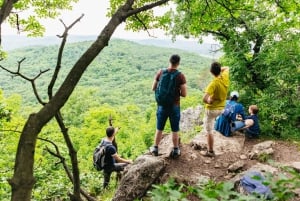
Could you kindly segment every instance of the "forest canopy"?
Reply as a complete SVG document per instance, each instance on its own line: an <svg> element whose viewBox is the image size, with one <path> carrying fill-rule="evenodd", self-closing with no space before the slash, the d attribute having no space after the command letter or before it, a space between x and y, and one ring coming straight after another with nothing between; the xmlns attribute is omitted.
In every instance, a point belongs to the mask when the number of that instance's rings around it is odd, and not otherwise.
<svg viewBox="0 0 300 201"><path fill-rule="evenodd" d="M48 75L50 82L39 83L41 77L49 71L48 66L42 71L36 57L43 51L36 52L29 61L34 63L27 68L32 79L26 79L32 84L37 101L41 105L33 111L22 108L25 113L30 114L27 119L19 114L21 102L19 95L1 99L1 124L6 131L0 134L7 140L0 142L11 145L5 149L5 155L9 155L6 161L11 161L10 169L6 171L11 186L12 196L11 200L48 199L40 196L67 196L67 193L59 194L68 191L68 184L73 186L73 190L69 195L74 200L81 200L81 194L86 195L80 187L81 183L87 188L97 194L99 189L90 189L97 185L88 186L92 183L84 176L79 176L79 169L84 170L88 165L82 167L82 163L78 163L77 153L83 151L90 152L75 139L87 133L99 123L104 124L107 114L114 114L116 120L127 119L127 130L134 132L142 126L139 139L145 141L141 146L147 146L153 133L148 131L149 127L154 128L153 122L155 106L151 104L149 110L142 109L137 105L126 104L117 110L103 101L101 105L93 104L88 108L83 109L87 114L72 122L72 115L65 121L63 117L67 104L81 88L79 84L87 81L85 72L97 69L89 67L99 59L102 64L102 54L107 50L111 37L116 29L121 23L126 22L126 28L136 31L162 27L174 40L178 36L197 39L201 42L202 36L211 35L220 42L224 55L220 60L223 65L230 66L231 88L239 91L241 95L241 100L246 106L254 103L260 106L260 116L262 128L262 134L273 137L277 136L286 139L299 139L300 104L299 99L299 82L300 78L299 67L300 59L299 20L300 4L296 1L285 0L279 1L252 0L246 1L229 1L225 0L211 1L173 1L165 0L155 1L149 0L143 1L127 0L129 1L111 0L109 12L110 20L96 39L86 46L70 63L67 70L63 74L65 56L69 51L64 51L68 30L78 22L82 16L69 25L65 25L65 31L61 36L62 42L60 46L55 48L59 54L51 55L58 61L53 63L54 73ZM1 25L8 18L19 31L24 31L33 36L42 35L44 30L38 21L44 17L56 17L61 9L70 9L73 1L69 0L47 1L16 1L1 1L0 20ZM63 155L70 155L69 165L73 167L68 171L66 162L63 167L69 174L69 180L52 180L59 185L64 183L62 190L45 188L45 181L50 180L44 170L42 163L49 164L55 164L54 157L47 157L41 148L43 142L54 144L42 137L49 137L56 142L62 150ZM108 62L109 69L106 73L117 75L127 72L121 67L128 65L126 61L117 60L116 66L111 66ZM199 101L199 91L191 89L191 95L183 105L183 109ZM14 11L21 11L34 8L35 17L30 17L26 20L20 18ZM137 125L134 119L125 117L138 116L141 111L146 112L146 118ZM131 157L137 156L137 151L130 148L134 144L129 144L125 149L124 153ZM160 6L164 6L169 9L162 15L156 15L153 9ZM135 63L130 69L138 72L143 69L145 64ZM110 78L107 82L116 82L124 86L123 77ZM121 58L127 53L117 51L108 53ZM7 183L0 187L2 192L9 192ZM22 68L28 58L19 60L18 65ZM97 93L99 89L83 90L89 94ZM127 133L120 133L120 142L127 137ZM200 84L196 79L190 83L196 87ZM84 124L83 130L76 128L79 124ZM59 167L54 165L48 169L55 170ZM15 162L10 153L16 153ZM140 82L140 86L147 86L146 82ZM63 140L57 135L60 129ZM92 141L86 141L84 145L90 145ZM196 73L186 68L187 73ZM83 99L82 105L86 104L86 99ZM127 59L132 59L133 55L129 55ZM43 89L38 92L35 87ZM48 57L50 64L53 58ZM18 129L21 121L22 129ZM95 132L90 138L95 138ZM63 72L57 77L59 71ZM117 95L122 93L117 90ZM18 138L19 144L15 145Z"/></svg>
<svg viewBox="0 0 300 201"><path fill-rule="evenodd" d="M211 78L208 74L208 67L213 59L204 57L183 50L142 45L125 40L113 39L102 55L96 58L80 81L74 92L61 112L68 127L70 135L78 153L79 166L81 173L82 188L86 189L93 194L100 196L102 175L92 167L91 154L101 138L105 136L104 132L108 125L108 121L111 116L115 125L121 127L118 137L118 144L121 154L125 157L134 159L145 151L152 143L155 126L155 111L156 105L151 86L155 74L159 69L168 67L168 60L171 54L176 53L182 57L180 69L187 76L189 96L181 101L182 109L199 105L204 87ZM2 115L0 127L6 131L0 131L2 138L0 147L6 147L3 155L3 159L0 163L6 178L10 178L14 163L14 154L17 148L16 142L19 137L19 133L25 122L26 116L40 107L33 94L30 83L23 80L17 76L12 76L7 72L3 71L0 75L0 81L3 94L1 99L2 107L0 111ZM58 145L61 155L67 155L67 149L57 128L55 121L51 121L41 132L38 140L35 160L40 161L35 165L37 183L33 191L32 200L42 200L52 197L64 197L68 195L59 193L68 191L70 185L61 166L55 164L56 159L46 151L55 149L46 139ZM43 98L47 96L45 92L50 75L54 69L57 45L52 46L20 48L9 52L7 60L1 62L1 66L8 66L11 71L16 70L19 59L26 58L22 63L21 70L27 77L32 77L41 70L50 69L47 73L41 76L36 82L37 88ZM66 68L74 62L73 58L81 54L84 48L90 45L90 41L67 44L61 72L62 79L70 69ZM0 185L0 190L5 198L9 199L9 184L3 179ZM171 126L167 125L166 132L170 131ZM36 53L41 53L40 57L36 58ZM63 80L59 79L57 85ZM56 186L61 186L59 190Z"/></svg>

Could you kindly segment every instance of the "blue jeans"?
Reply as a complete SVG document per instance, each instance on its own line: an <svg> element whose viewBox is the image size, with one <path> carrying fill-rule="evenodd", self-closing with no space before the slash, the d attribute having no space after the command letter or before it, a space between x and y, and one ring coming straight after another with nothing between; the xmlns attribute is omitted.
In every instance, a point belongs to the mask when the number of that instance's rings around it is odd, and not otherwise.
<svg viewBox="0 0 300 201"><path fill-rule="evenodd" d="M245 127L245 122L243 121L234 121L232 124L231 131L233 132L239 130L244 127Z"/></svg>
<svg viewBox="0 0 300 201"><path fill-rule="evenodd" d="M242 129L244 126L245 128L245 122L243 121L235 121L232 123L231 132L232 132ZM255 133L247 128L245 130L247 136L250 137L258 137L258 133Z"/></svg>
<svg viewBox="0 0 300 201"><path fill-rule="evenodd" d="M156 125L157 130L163 131L167 120L169 118L170 123L172 132L178 132L179 130L180 112L180 106L174 105L173 106L167 107L162 106L158 106L156 116L157 116L157 120Z"/></svg>

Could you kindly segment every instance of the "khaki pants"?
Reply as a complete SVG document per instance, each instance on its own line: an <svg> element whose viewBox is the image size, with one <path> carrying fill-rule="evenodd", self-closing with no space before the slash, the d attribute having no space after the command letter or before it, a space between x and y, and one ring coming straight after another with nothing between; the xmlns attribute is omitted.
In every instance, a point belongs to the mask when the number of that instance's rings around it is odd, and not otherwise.
<svg viewBox="0 0 300 201"><path fill-rule="evenodd" d="M224 110L211 110L205 109L205 114L203 122L204 122L204 130L206 134L211 134L213 130L216 117L220 115L223 111Z"/></svg>

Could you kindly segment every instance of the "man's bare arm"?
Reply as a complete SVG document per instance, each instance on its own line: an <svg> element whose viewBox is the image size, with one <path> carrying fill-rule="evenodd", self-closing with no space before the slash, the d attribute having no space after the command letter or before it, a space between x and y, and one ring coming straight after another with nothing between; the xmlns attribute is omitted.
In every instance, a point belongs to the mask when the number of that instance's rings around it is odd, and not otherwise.
<svg viewBox="0 0 300 201"><path fill-rule="evenodd" d="M208 93L204 93L206 94L203 96L203 102L209 104L210 104L214 101L213 100L211 97Z"/></svg>
<svg viewBox="0 0 300 201"><path fill-rule="evenodd" d="M187 96L187 88L186 84L182 84L181 86L180 84L180 96L185 97Z"/></svg>
<svg viewBox="0 0 300 201"><path fill-rule="evenodd" d="M121 158L117 153L113 155L112 155L115 160L120 163L130 163L131 165L132 161L133 160L127 160L123 158Z"/></svg>
<svg viewBox="0 0 300 201"><path fill-rule="evenodd" d="M226 71L224 70L229 70L229 67L227 66L223 66L225 67L221 67L221 72Z"/></svg>
<svg viewBox="0 0 300 201"><path fill-rule="evenodd" d="M152 87L152 91L155 91L157 87L158 81L155 79L153 82Z"/></svg>
<svg viewBox="0 0 300 201"><path fill-rule="evenodd" d="M254 121L251 119L246 119L245 122L245 127L243 128L248 128L254 125Z"/></svg>

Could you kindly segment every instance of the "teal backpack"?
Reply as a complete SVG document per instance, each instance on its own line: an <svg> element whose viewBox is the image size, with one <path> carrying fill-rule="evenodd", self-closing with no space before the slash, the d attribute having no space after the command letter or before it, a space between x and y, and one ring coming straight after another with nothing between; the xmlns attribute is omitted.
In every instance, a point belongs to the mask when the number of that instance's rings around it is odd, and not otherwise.
<svg viewBox="0 0 300 201"><path fill-rule="evenodd" d="M176 78L179 73L180 75L180 71L177 70L172 72L168 72L168 69L163 69L157 87L155 91L155 98L158 105L164 106L168 106L173 105L175 99L176 85Z"/></svg>

